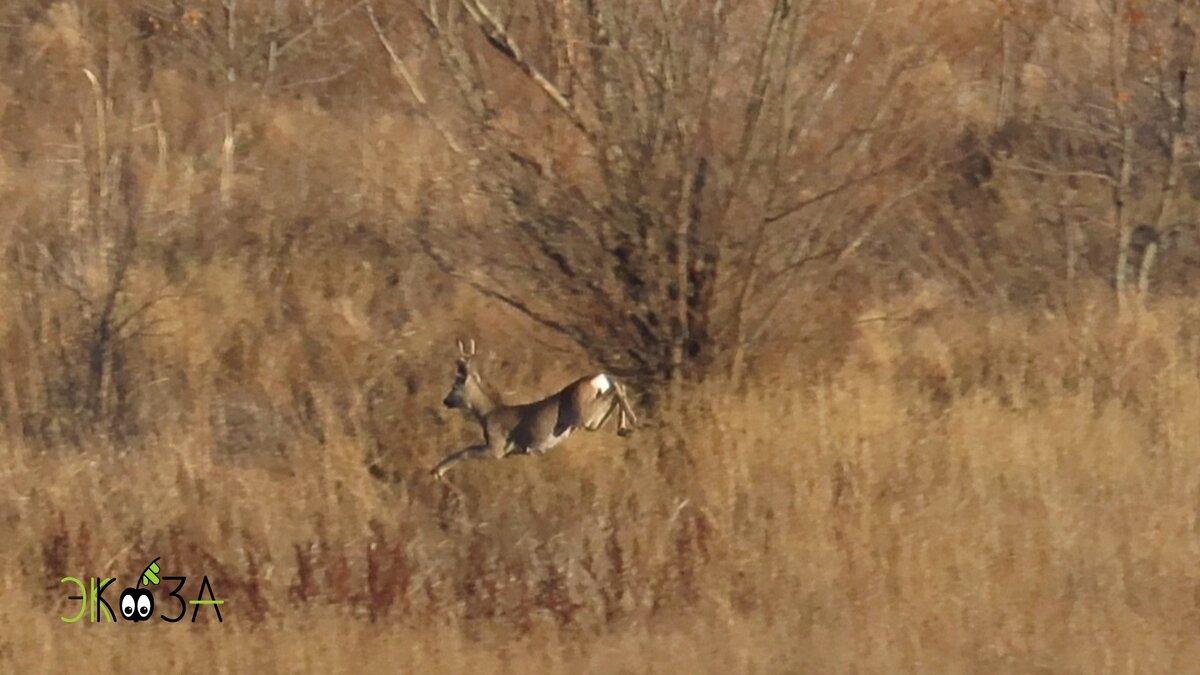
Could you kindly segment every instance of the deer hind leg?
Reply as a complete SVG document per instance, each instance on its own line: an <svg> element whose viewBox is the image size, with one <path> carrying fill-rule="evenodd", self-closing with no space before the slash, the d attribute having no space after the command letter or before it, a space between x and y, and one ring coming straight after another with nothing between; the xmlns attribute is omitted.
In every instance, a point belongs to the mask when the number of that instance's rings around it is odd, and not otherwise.
<svg viewBox="0 0 1200 675"><path fill-rule="evenodd" d="M618 435L624 437L632 434L634 430L639 424L637 416L634 412L628 400L624 385L614 381L616 402L620 409L618 421Z"/></svg>
<svg viewBox="0 0 1200 675"><path fill-rule="evenodd" d="M556 421L552 432L556 437L560 436L571 428L581 425L585 428L592 430L588 419L580 419L584 416L580 413L580 409L586 410L587 406L576 401L572 400L559 406Z"/></svg>
<svg viewBox="0 0 1200 675"><path fill-rule="evenodd" d="M611 416L614 410L618 409L619 403L615 396L604 402L605 407L597 410L599 414L595 415L584 424L584 429L588 431L595 431L601 428L608 420Z"/></svg>
<svg viewBox="0 0 1200 675"><path fill-rule="evenodd" d="M440 481L446 472L457 463L468 460L489 459L495 459L499 457L487 444L480 444L471 446L447 455L432 469L431 474Z"/></svg>
<svg viewBox="0 0 1200 675"><path fill-rule="evenodd" d="M618 436L629 436L638 423L637 417L628 401L624 386L614 381L614 388L611 398L605 401L604 411L600 416L595 416L583 426L589 431L594 431L602 427L608 420L614 411L618 411Z"/></svg>

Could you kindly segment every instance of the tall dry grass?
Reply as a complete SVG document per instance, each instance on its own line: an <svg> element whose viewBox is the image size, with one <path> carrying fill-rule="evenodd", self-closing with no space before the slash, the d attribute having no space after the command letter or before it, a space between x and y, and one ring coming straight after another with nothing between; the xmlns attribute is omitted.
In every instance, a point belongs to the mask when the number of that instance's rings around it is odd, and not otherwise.
<svg viewBox="0 0 1200 675"><path fill-rule="evenodd" d="M795 385L797 364L781 358L770 377L740 393L712 382L674 403L628 444L607 433L580 436L544 458L469 464L453 475L457 492L424 478L428 463L471 432L457 420L440 435L412 435L394 461L404 478L393 485L370 478L363 459L371 450L360 435L329 432L322 442L295 435L279 461L213 451L212 439L190 427L163 433L140 448L96 446L77 453L48 453L9 443L3 448L0 511L6 532L0 558L3 623L0 656L12 672L131 667L131 659L165 669L350 671L371 668L445 672L1185 672L1200 656L1194 634L1200 597L1197 509L1200 502L1200 377L1193 308L1165 305L1120 322L1099 305L1073 318L947 310L913 324L866 323L844 362L812 374L813 386ZM131 575L159 554L168 573L208 574L226 603L224 623L113 627L58 622L77 606L55 582L63 575ZM556 376L495 364L486 374L505 383Z"/></svg>
<svg viewBox="0 0 1200 675"><path fill-rule="evenodd" d="M271 3L242 3L245 53L226 54L219 3L163 9L128 0L99 3L14 1L0 8L0 199L0 481L0 672L37 672L102 667L116 670L534 672L1181 672L1194 669L1200 582L1197 566L1200 314L1188 299L1151 298L1150 307L1117 318L1110 292L1079 289L1110 274L1115 235L1095 227L1069 264L1043 211L1058 189L945 174L932 229L903 217L887 221L857 270L799 280L786 297L742 391L716 378L665 404L634 439L582 434L546 457L462 466L452 490L429 481L425 471L444 453L474 440L475 428L437 408L448 381L451 338L478 336L484 373L514 399L535 398L593 365L513 314L461 293L430 269L411 237L431 201L446 205L448 222L494 218L471 162L456 161L391 76L362 15L311 33L269 77L257 46L277 38ZM224 605L224 624L64 625L57 617L76 611L61 576L132 576L157 555L167 574L209 575ZM945 104L915 128L950 138L942 113L962 108L995 60L993 19L978 7L940 13L979 53L952 53L912 94ZM136 254L115 298L118 319L159 298L103 355L101 373L89 384L88 353L128 222L137 226ZM297 21L322 8L345 3L289 3ZM954 280L960 291L932 292L928 279ZM521 123L545 123L534 105ZM840 50L836 34L813 45ZM371 466L399 479L376 481Z"/></svg>

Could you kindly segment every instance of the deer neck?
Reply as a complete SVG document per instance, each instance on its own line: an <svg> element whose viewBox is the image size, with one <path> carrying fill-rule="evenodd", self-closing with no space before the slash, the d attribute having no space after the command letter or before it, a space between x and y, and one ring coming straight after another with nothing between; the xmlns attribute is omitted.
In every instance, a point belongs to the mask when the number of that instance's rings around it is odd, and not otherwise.
<svg viewBox="0 0 1200 675"><path fill-rule="evenodd" d="M466 403L471 414L478 420L482 422L485 417L502 404L502 400L496 392L483 383L481 379L476 379L473 385L466 390Z"/></svg>

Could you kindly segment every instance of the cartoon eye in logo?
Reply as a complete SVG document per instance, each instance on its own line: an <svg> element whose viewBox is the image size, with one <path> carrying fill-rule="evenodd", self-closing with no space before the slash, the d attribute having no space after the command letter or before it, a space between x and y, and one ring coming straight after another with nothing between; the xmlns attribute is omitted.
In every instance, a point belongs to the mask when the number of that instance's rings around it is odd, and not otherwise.
<svg viewBox="0 0 1200 675"><path fill-rule="evenodd" d="M134 589L127 588L122 593L120 597L120 607L122 616L127 620L136 620L134 618L136 611L137 598L138 592Z"/></svg>
<svg viewBox="0 0 1200 675"><path fill-rule="evenodd" d="M144 621L150 617L153 609L153 598L148 589L142 589L137 600L137 613L140 619Z"/></svg>
<svg viewBox="0 0 1200 675"><path fill-rule="evenodd" d="M154 603L153 595L148 589L126 588L120 596L120 604L122 616L129 621L138 622L148 620L152 614Z"/></svg>

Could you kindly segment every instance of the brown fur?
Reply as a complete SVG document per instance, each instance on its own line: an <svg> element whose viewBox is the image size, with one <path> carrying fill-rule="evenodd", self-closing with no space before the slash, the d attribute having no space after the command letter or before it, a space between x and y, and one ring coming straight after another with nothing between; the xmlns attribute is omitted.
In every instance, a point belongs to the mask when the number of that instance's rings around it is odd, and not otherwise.
<svg viewBox="0 0 1200 675"><path fill-rule="evenodd" d="M447 407L462 409L479 422L484 433L484 442L449 454L431 471L439 480L451 466L467 459L497 459L518 454L541 454L561 442L578 429L594 431L602 427L614 411L618 412L618 435L628 436L637 424L637 418L628 402L623 386L608 374L599 373L579 378L553 395L535 402L515 405L505 405L496 394L489 392L470 363L474 353L474 341L464 345L460 340L455 380L443 402ZM601 377L608 382L607 388L599 381Z"/></svg>

